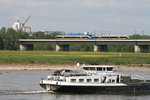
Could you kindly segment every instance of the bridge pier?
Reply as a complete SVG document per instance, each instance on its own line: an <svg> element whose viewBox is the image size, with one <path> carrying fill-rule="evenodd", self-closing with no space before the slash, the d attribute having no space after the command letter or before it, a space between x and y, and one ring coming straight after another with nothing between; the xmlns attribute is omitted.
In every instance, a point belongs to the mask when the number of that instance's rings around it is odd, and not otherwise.
<svg viewBox="0 0 150 100"><path fill-rule="evenodd" d="M20 46L19 46L21 51L32 51L33 49L33 44L20 44Z"/></svg>
<svg viewBox="0 0 150 100"><path fill-rule="evenodd" d="M135 53L148 53L149 50L148 45L135 45L134 49Z"/></svg>
<svg viewBox="0 0 150 100"><path fill-rule="evenodd" d="M69 45L62 45L56 44L56 52L63 51L69 51Z"/></svg>
<svg viewBox="0 0 150 100"><path fill-rule="evenodd" d="M107 45L94 45L94 52L100 52L98 51L103 52L107 52L108 50Z"/></svg>

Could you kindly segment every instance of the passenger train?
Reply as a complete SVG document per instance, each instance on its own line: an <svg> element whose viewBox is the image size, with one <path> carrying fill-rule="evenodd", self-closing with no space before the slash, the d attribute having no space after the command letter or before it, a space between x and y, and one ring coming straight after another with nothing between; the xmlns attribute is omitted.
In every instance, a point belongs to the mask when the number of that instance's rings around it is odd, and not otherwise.
<svg viewBox="0 0 150 100"><path fill-rule="evenodd" d="M65 35L58 35L54 38L57 39L92 39L90 40L95 39L116 39L127 40L130 38L126 35L106 35L98 36L83 34L69 34Z"/></svg>

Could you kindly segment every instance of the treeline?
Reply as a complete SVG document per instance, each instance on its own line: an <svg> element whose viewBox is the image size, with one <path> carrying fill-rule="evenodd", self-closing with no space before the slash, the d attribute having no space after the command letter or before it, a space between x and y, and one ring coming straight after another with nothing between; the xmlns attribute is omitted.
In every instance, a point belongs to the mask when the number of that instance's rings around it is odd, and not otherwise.
<svg viewBox="0 0 150 100"><path fill-rule="evenodd" d="M44 32L40 32L42 31L32 33L32 35L26 32L18 31L17 32L13 29L11 28L5 29L7 28L3 27L0 29L0 50L19 50L19 41L17 40L22 39L53 39L57 34L58 33L50 34L45 34ZM40 49L44 48L45 47L41 47Z"/></svg>
<svg viewBox="0 0 150 100"><path fill-rule="evenodd" d="M17 32L11 28L5 29L7 28L3 27L0 30L0 50L19 50L19 41L17 40L22 39L54 39L55 36L59 34L57 33L49 34L45 34L45 33L40 31L32 33L32 35L28 33L20 31ZM134 46L132 45L108 45L108 51L115 52L133 52L134 50ZM90 44L86 45L70 45L70 51L93 51L93 45L89 45ZM55 45L47 45L49 44L42 45L44 44L40 45L36 44L35 46L34 44L34 50L55 50ZM130 39L150 39L150 36L148 35L143 35L135 34L130 36Z"/></svg>

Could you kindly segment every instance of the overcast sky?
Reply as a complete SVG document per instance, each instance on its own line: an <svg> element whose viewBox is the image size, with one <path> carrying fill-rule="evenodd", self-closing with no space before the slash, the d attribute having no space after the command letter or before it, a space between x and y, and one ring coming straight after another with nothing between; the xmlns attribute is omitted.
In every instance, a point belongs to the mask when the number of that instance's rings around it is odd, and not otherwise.
<svg viewBox="0 0 150 100"><path fill-rule="evenodd" d="M29 15L31 15L31 17L27 23L26 24L27 26L31 26L33 32L34 31L49 30L53 30L69 32L94 32L98 33L103 32L114 34L131 34L135 33L135 31L141 35L143 30L145 35L146 34L150 34L150 0L0 0L0 15L1 13L0 20L0 28L4 26L8 28L8 27L12 27L12 24L17 21L16 17L18 17L21 22L24 22Z"/></svg>

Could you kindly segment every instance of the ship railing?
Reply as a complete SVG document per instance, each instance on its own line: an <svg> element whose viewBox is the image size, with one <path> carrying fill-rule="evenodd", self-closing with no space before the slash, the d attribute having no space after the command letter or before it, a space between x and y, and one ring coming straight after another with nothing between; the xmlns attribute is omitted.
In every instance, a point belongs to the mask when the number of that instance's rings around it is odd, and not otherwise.
<svg viewBox="0 0 150 100"><path fill-rule="evenodd" d="M140 75L134 74L133 75L135 76L141 80L142 79L145 83L146 81L145 77Z"/></svg>

